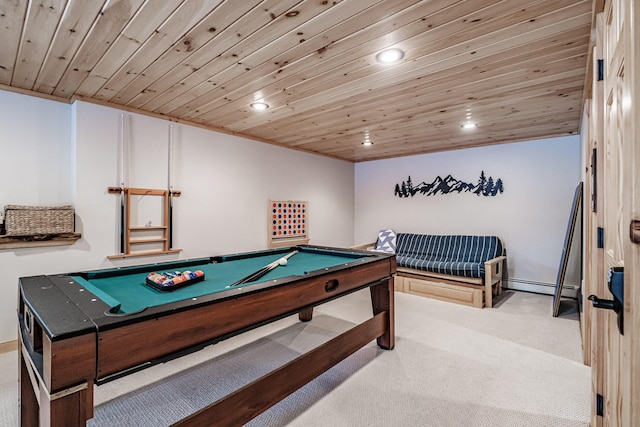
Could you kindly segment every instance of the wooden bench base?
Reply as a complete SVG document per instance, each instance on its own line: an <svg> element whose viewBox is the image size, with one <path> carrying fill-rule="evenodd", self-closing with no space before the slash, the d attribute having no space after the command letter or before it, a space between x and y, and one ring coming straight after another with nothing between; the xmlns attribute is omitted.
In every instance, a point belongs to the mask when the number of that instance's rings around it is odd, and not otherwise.
<svg viewBox="0 0 640 427"><path fill-rule="evenodd" d="M450 279L454 276L439 275L437 274L430 275L410 269L403 269L399 268L395 280L395 290L398 291L421 296L478 308L484 308L486 299L484 293L485 288L482 279L474 279L460 278L465 281L457 280L458 278ZM501 280L493 284L492 289L492 294L499 295L501 291Z"/></svg>

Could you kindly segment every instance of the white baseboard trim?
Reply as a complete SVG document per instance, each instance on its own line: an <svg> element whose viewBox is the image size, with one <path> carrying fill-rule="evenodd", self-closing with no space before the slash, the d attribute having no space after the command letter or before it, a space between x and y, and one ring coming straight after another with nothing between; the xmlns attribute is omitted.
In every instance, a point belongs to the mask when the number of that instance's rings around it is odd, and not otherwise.
<svg viewBox="0 0 640 427"><path fill-rule="evenodd" d="M524 291L550 295L555 295L555 283L550 283L540 282L523 279L508 278L503 280L503 288ZM562 297L573 298L578 298L579 286L568 284L563 284L562 291Z"/></svg>

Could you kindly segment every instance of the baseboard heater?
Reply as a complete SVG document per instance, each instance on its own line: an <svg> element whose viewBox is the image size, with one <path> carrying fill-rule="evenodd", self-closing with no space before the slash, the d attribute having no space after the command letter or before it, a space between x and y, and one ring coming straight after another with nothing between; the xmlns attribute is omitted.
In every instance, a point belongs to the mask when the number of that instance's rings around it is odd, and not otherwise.
<svg viewBox="0 0 640 427"><path fill-rule="evenodd" d="M543 294L554 295L556 285L553 283L534 281L525 279L509 278L503 278L503 288L506 289L519 290ZM564 283L562 287L562 297L576 298L581 286L568 284Z"/></svg>

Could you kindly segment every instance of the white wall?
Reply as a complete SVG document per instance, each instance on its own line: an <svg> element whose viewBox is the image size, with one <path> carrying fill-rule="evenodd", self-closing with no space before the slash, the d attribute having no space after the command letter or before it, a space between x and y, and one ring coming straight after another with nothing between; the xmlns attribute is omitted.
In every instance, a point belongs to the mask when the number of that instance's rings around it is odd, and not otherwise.
<svg viewBox="0 0 640 427"><path fill-rule="evenodd" d="M122 111L82 102L67 105L0 90L0 115L3 137L0 141L3 165L0 169L0 209L9 204L50 205L71 203L76 208L76 231L82 233L82 239L70 246L0 250L0 267L3 273L0 289L4 296L0 301L0 343L16 339L17 277L166 261L261 249L267 245L267 199L300 199L309 201L309 233L312 244L342 246L353 244L354 168L353 164L184 125L174 124L174 189L182 191L182 196L174 200L175 246L184 250L180 254L111 261L107 256L119 253L119 197L106 191L109 186L118 186ZM167 145L170 122L141 115L126 113L128 144L127 186L167 188Z"/></svg>
<svg viewBox="0 0 640 427"><path fill-rule="evenodd" d="M34 205L57 205L73 203L71 178L73 169L71 143L71 105L0 91L0 155L2 166L0 170L0 209L9 204ZM58 271L58 265L64 265L68 252L60 247L17 250L0 250L0 269L2 276L0 283L0 292L4 295L0 299L0 342L16 339L17 280L20 275L35 275Z"/></svg>
<svg viewBox="0 0 640 427"><path fill-rule="evenodd" d="M353 233L353 164L189 126L173 124L173 188L182 191L182 196L174 199L175 247L183 249L182 258L189 258L265 248L267 244L267 203L269 199L305 200L309 202L309 233L312 244L342 246L351 245ZM118 186L119 133L122 111L80 102L77 107L78 129L78 176L85 177L76 186L78 215L82 218L102 218L91 222L95 229L85 227L83 232L89 241L94 234L108 234L109 238L99 240L107 246L98 249L101 256L117 253L118 196L107 194L107 186ZM168 138L170 122L134 114L126 114L128 139L127 186L165 189L167 185L167 166ZM141 218L141 225L147 221Z"/></svg>
<svg viewBox="0 0 640 427"><path fill-rule="evenodd" d="M354 237L356 244L374 241L379 229L392 228L399 232L411 232L429 234L488 234L501 236L507 251L508 287L552 293L554 289L574 192L581 179L579 136L522 142L361 163L355 165L355 214L357 218ZM414 185L423 181L430 182L437 176L445 177L450 174L459 180L476 183L481 171L495 179L502 178L505 192L489 198L467 193L427 196L417 194L413 197L401 198L394 196L395 184L405 182L410 175ZM579 269L572 262L564 284L570 286L580 285ZM579 229L575 234L578 242L580 234Z"/></svg>
<svg viewBox="0 0 640 427"><path fill-rule="evenodd" d="M8 92L0 91L0 163L0 207L11 204L35 205L64 204L72 202L71 187L71 109L70 105Z"/></svg>

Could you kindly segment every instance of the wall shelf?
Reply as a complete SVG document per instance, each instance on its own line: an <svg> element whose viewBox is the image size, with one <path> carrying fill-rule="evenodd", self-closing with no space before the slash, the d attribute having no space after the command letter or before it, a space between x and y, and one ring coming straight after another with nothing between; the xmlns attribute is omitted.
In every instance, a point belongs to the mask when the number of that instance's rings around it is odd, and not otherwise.
<svg viewBox="0 0 640 427"><path fill-rule="evenodd" d="M61 246L66 246L71 245L81 238L81 233L65 233L63 234L42 236L12 236L0 235L0 250L38 247Z"/></svg>

